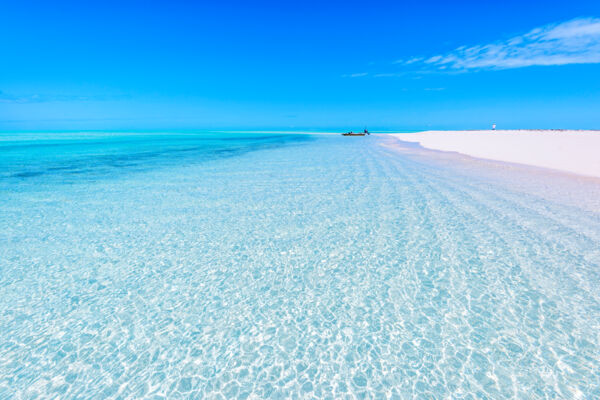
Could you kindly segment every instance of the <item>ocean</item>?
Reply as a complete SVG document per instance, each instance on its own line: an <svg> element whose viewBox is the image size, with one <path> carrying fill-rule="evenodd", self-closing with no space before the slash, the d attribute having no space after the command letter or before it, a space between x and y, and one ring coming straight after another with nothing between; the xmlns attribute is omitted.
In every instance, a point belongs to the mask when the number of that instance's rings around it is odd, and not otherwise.
<svg viewBox="0 0 600 400"><path fill-rule="evenodd" d="M0 133L0 398L7 398L399 398L528 398L600 398L600 211L595 200L599 183L566 175L402 146L389 137L219 132L215 133Z"/></svg>

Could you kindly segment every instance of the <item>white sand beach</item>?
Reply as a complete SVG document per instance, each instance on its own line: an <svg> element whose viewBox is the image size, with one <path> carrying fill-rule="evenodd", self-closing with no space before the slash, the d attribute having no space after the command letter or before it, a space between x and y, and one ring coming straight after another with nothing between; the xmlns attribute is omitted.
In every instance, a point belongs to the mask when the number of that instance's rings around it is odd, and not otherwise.
<svg viewBox="0 0 600 400"><path fill-rule="evenodd" d="M600 131L566 130L475 130L473 131L426 131L417 133L397 134L392 135L403 141L419 143L423 147L435 150L456 152L474 157L521 164L553 169L587 176L600 177Z"/></svg>

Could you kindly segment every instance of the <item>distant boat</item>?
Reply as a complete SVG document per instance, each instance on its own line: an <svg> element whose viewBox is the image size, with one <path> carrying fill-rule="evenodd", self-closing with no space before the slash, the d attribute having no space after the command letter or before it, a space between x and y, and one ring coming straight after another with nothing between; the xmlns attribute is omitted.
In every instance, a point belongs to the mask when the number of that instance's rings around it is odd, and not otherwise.
<svg viewBox="0 0 600 400"><path fill-rule="evenodd" d="M363 132L361 133L353 133L352 131L345 133L342 134L342 136L361 136L370 135L369 131L365 128Z"/></svg>

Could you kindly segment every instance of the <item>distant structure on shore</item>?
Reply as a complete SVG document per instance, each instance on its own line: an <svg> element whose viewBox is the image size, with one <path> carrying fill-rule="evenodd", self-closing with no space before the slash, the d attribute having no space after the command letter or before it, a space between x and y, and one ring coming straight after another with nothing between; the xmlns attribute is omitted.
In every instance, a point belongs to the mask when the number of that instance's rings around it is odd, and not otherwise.
<svg viewBox="0 0 600 400"><path fill-rule="evenodd" d="M492 130L496 130L496 125L495 122L492 126Z"/></svg>

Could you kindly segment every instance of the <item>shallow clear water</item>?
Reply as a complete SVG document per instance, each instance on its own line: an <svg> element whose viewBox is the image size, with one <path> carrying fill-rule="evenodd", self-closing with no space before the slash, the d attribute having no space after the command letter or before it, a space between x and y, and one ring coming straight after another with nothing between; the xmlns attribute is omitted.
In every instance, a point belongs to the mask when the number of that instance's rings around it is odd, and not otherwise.
<svg viewBox="0 0 600 400"><path fill-rule="evenodd" d="M598 192L598 183L413 149L390 147L388 138L290 135L81 135L60 136L0 136L0 398L346 398L600 398L600 212L593 201L578 205L576 200Z"/></svg>

